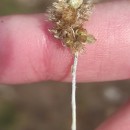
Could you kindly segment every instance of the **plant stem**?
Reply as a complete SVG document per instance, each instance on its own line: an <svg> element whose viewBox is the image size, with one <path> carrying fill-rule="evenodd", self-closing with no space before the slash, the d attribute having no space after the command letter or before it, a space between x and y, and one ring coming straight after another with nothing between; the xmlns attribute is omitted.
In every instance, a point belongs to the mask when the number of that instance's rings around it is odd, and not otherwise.
<svg viewBox="0 0 130 130"><path fill-rule="evenodd" d="M77 69L78 57L78 53L79 52L75 53L74 58L74 63L72 69L72 126L71 130L76 130L76 73Z"/></svg>

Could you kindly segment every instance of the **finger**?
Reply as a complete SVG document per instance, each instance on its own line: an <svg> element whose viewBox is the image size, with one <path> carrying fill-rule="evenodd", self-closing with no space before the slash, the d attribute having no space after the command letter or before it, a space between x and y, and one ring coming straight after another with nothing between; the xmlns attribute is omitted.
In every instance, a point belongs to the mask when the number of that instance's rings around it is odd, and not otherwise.
<svg viewBox="0 0 130 130"><path fill-rule="evenodd" d="M0 24L0 83L26 83L40 81L45 80L71 81L71 66L73 62L73 57L70 52L67 48L62 46L61 42L54 38L47 30L53 26L48 22L43 14L38 15L25 15L17 16L1 17ZM78 66L77 75L78 82L95 81L117 80L122 79L130 79L130 62L129 58L130 54L130 14L129 1L123 0L125 1L118 1L112 2L96 5L94 12L90 20L85 26L89 33L94 34L97 40L95 44L86 46L86 52L80 54Z"/></svg>
<svg viewBox="0 0 130 130"><path fill-rule="evenodd" d="M119 112L114 115L99 127L97 130L129 130L130 128L130 103L128 104L122 108L121 108Z"/></svg>

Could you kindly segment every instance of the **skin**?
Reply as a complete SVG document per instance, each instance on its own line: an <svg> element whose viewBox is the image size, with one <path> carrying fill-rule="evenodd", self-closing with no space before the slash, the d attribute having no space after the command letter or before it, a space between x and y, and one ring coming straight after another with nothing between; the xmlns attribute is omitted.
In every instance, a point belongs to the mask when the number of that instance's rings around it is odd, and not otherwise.
<svg viewBox="0 0 130 130"><path fill-rule="evenodd" d="M68 48L62 46L61 42L53 37L47 30L53 26L48 22L46 16L42 14L38 15L20 15L1 17L0 20L0 83L7 84L14 84L29 83L48 80L63 81L71 82L71 66L73 62L73 57ZM96 6L92 15L89 21L85 24L85 28L87 29L89 33L93 34L97 39L95 44L86 46L86 51L80 54L77 74L77 78L78 82L106 81L115 80L121 80L130 78L130 59L129 61L130 53L130 1L126 0L117 0L119 1L114 1L97 5ZM102 125L96 130L126 130L130 129L130 104L128 104L122 108L115 115Z"/></svg>

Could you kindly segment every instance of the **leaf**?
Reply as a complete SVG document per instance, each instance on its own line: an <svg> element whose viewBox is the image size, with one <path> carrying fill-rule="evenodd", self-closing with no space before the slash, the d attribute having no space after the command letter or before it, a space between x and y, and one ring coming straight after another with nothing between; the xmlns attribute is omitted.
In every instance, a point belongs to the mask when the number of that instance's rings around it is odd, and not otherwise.
<svg viewBox="0 0 130 130"><path fill-rule="evenodd" d="M86 42L92 44L90 43L94 43L96 40L96 39L93 35L89 34L87 36Z"/></svg>

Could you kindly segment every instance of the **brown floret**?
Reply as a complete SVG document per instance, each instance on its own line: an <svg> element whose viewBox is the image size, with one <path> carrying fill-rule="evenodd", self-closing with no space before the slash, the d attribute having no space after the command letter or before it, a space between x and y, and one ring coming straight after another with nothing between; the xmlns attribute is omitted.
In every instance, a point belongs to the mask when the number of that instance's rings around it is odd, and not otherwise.
<svg viewBox="0 0 130 130"><path fill-rule="evenodd" d="M81 52L84 48L86 43L91 43L95 41L96 40L93 36L88 34L86 29L83 28L83 22L87 20L88 20L90 13L91 15L92 6L90 3L86 4L82 4L79 8L76 9L71 6L66 0L60 0L58 1L53 3L53 4L52 8L49 9L49 14L50 20L54 22L55 24L54 28L51 30L50 30L53 34L55 38L61 39L64 46L69 47L72 52L72 53Z"/></svg>

